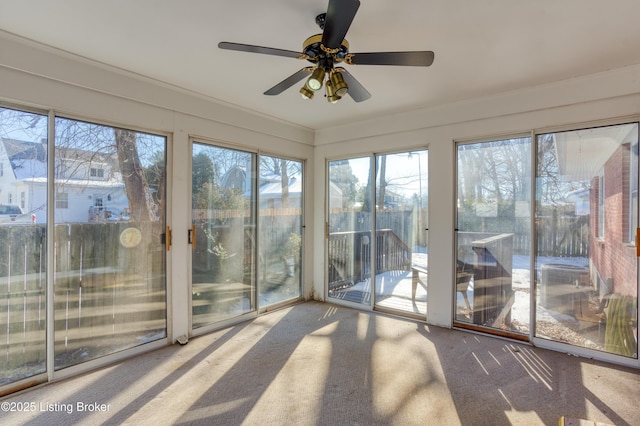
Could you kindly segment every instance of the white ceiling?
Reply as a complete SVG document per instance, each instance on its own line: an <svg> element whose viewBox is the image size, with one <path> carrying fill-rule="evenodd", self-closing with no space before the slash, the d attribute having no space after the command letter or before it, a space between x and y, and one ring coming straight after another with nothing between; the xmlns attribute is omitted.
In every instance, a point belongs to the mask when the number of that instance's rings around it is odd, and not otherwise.
<svg viewBox="0 0 640 426"><path fill-rule="evenodd" d="M159 80L213 98L312 129L324 128L352 121L494 94L640 63L640 1L636 0L393 0L364 0L347 35L351 52L433 50L436 59L430 68L371 66L345 66L373 94L371 99L358 104L348 97L333 105L320 97L307 101L301 99L296 85L279 96L263 96L263 92L309 63L293 59L217 49L218 41L228 41L300 51L306 38L321 31L315 23L315 16L326 11L328 0L108 0L0 0L0 29L62 50Z"/></svg>

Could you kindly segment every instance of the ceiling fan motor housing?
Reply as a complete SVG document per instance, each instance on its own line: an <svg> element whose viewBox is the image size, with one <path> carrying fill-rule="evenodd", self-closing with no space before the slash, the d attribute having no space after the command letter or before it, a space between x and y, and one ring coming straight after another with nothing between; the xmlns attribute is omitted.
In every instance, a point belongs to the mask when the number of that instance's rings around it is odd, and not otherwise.
<svg viewBox="0 0 640 426"><path fill-rule="evenodd" d="M330 58L340 60L346 58L349 52L349 42L345 39L335 53L330 53L325 47L323 50L322 41L322 34L316 34L306 39L303 43L302 53L306 55L308 60L313 63L317 63L322 61L322 59Z"/></svg>

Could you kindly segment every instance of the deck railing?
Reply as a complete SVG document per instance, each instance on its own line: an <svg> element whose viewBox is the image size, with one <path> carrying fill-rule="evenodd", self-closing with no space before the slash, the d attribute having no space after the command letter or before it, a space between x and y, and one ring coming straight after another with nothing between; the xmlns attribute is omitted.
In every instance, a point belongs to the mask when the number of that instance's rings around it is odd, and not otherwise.
<svg viewBox="0 0 640 426"><path fill-rule="evenodd" d="M328 272L329 290L334 290L343 287L347 287L371 277L372 270L371 265L371 231L351 231L349 232L336 232L329 234L329 265ZM395 270L409 270L411 255L409 247L390 229L376 230L376 248L375 267L376 273L380 273Z"/></svg>

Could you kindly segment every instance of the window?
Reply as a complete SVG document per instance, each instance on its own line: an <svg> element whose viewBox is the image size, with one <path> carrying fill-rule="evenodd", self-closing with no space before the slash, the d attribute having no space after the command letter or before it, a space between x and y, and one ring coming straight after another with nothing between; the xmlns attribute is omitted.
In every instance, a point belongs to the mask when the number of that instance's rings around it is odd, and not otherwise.
<svg viewBox="0 0 640 426"><path fill-rule="evenodd" d="M535 272L531 270L531 214L532 196L530 186L533 171L531 167L532 141L529 136L515 136L510 138L457 144L457 209L455 237L456 242L454 271L455 321L457 325L469 328L483 327L483 331L504 335L529 334L531 305L530 297L532 286L530 277L535 276ZM550 148L541 158L556 154Z"/></svg>
<svg viewBox="0 0 640 426"><path fill-rule="evenodd" d="M61 209L68 209L69 207L69 200L68 193L64 192L58 192L56 195L56 200L55 205L56 203L56 208Z"/></svg>
<svg viewBox="0 0 640 426"><path fill-rule="evenodd" d="M303 162L291 159L276 157L231 149L194 141L192 145L191 174L192 229L188 237L192 247L191 267L192 271L192 328L196 329L257 310L261 311L299 299L302 293L302 273L304 171Z"/></svg>
<svg viewBox="0 0 640 426"><path fill-rule="evenodd" d="M261 155L258 162L258 196L259 200L258 211L258 226L261 231L258 237L258 285L260 308L301 297L301 269L303 232L303 162L276 157Z"/></svg>
<svg viewBox="0 0 640 426"><path fill-rule="evenodd" d="M373 306L413 316L424 317L427 312L427 288L428 218L428 150L381 154L365 157L334 160L328 162L327 224L328 237L327 258L327 293L330 298L348 303Z"/></svg>
<svg viewBox="0 0 640 426"><path fill-rule="evenodd" d="M165 248L160 234L164 234L166 137L57 117L55 121L55 161L56 207L66 210L56 211L55 228L65 230L55 234L57 247L61 247L55 254L56 273L53 296L55 306L61 306L71 300L69 309L56 309L54 325L54 369L61 369L166 338L166 311ZM112 165L114 180L101 180L98 191L92 182L87 183L87 175L98 179L105 176L104 168L94 167L96 163ZM128 161L122 163L118 161L117 149L126 150ZM110 197L109 205L101 206Z"/></svg>
<svg viewBox="0 0 640 426"><path fill-rule="evenodd" d="M104 169L100 168L91 168L90 171L90 176L92 177L103 178L104 176Z"/></svg>
<svg viewBox="0 0 640 426"><path fill-rule="evenodd" d="M537 271L535 337L608 353L637 358L637 332L633 325L637 316L637 290L638 286L637 261L635 250L627 244L629 237L629 224L637 221L637 145L638 123L625 124L573 130L537 135L536 218L536 267Z"/></svg>
<svg viewBox="0 0 640 426"><path fill-rule="evenodd" d="M47 150L48 118L46 112L36 113L0 107L0 149L5 157L0 165L0 177L6 171L7 179L0 179L1 204L8 202L10 206L0 206L0 236L2 256L0 263L0 341L2 345L2 355L0 359L0 387L25 379L36 382L40 379L29 379L47 372L46 353L47 284L46 280L48 235L45 231L47 220ZM15 193L19 198L19 206L13 205ZM14 172L16 179L8 179ZM31 215L37 213L37 220Z"/></svg>
<svg viewBox="0 0 640 426"><path fill-rule="evenodd" d="M193 246L192 261L192 325L194 329L242 315L256 310L256 278L255 274L256 250L256 225L255 204L257 199L251 171L256 170L256 155L251 153L194 142L192 149L192 242ZM243 187L246 176L249 180L246 193L238 188ZM262 230L262 235L276 235L266 230ZM287 278L281 274L278 278Z"/></svg>

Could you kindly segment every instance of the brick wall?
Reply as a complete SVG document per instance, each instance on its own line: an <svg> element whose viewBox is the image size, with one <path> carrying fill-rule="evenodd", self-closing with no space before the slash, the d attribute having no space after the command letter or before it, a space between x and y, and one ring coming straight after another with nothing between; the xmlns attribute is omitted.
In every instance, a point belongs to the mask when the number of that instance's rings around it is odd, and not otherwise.
<svg viewBox="0 0 640 426"><path fill-rule="evenodd" d="M605 214L604 227L604 238L598 238L598 197L600 189L597 176L592 181L590 195L591 213L590 234L591 264L599 274L602 280L612 279L613 285L612 292L628 295L636 296L637 276L637 263L633 239L630 241L630 232L629 155L629 144L620 146L607 162L604 167Z"/></svg>

